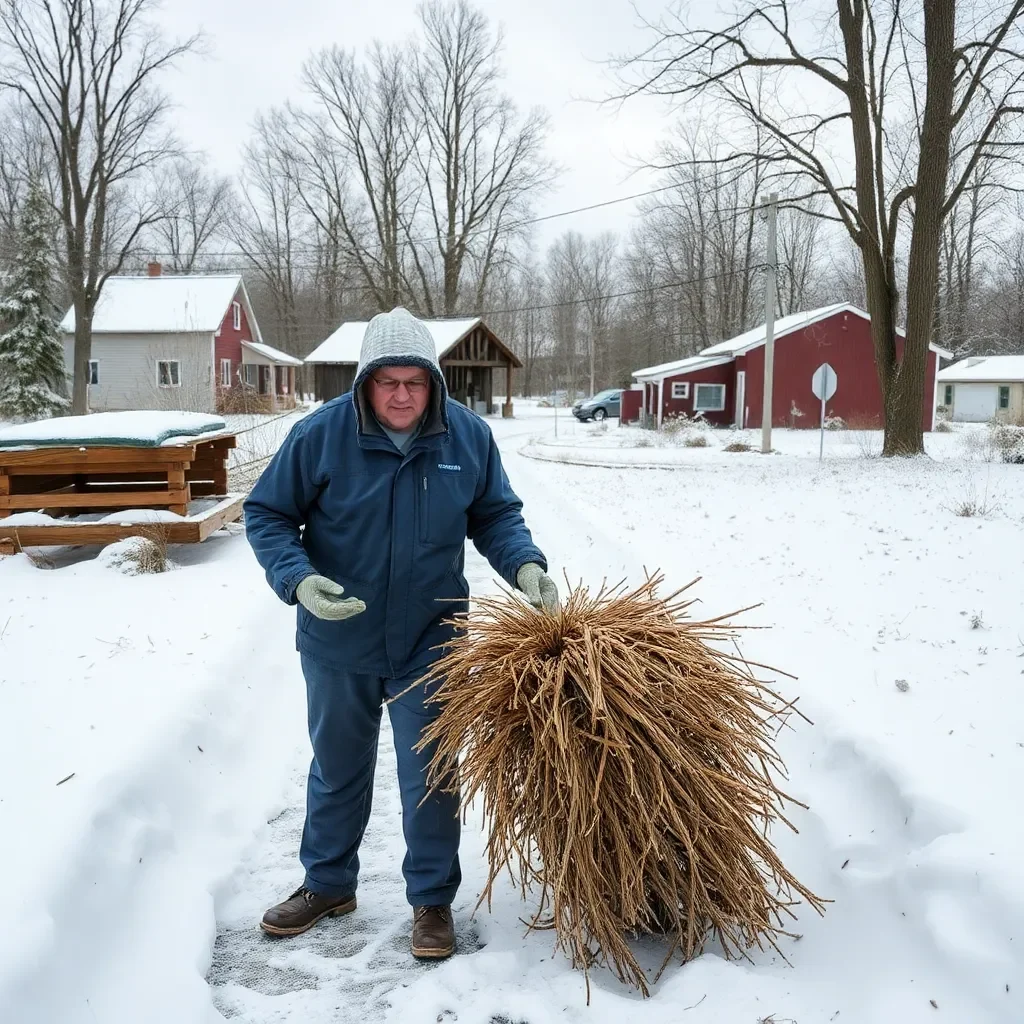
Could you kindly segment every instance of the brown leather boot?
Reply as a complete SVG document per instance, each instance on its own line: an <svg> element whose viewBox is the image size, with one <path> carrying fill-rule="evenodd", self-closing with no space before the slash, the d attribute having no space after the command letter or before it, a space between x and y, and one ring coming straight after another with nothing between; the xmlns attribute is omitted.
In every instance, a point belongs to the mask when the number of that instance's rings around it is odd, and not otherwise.
<svg viewBox="0 0 1024 1024"><path fill-rule="evenodd" d="M414 908L414 916L412 934L412 955L418 959L444 959L455 953L455 934L450 906L423 906Z"/></svg>
<svg viewBox="0 0 1024 1024"><path fill-rule="evenodd" d="M320 895L303 886L294 892L289 898L266 911L260 925L263 931L273 936L293 936L306 932L326 916L340 916L354 911L357 905L355 894L341 897Z"/></svg>

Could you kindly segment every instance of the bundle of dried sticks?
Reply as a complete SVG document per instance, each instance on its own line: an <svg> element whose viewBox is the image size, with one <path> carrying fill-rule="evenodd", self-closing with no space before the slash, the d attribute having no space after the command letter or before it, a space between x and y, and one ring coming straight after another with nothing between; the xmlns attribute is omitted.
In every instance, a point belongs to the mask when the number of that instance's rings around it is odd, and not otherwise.
<svg viewBox="0 0 1024 1024"><path fill-rule="evenodd" d="M523 890L540 893L540 908L531 927L554 927L558 944L584 972L597 962L608 962L620 979L648 994L647 976L630 947L630 937L645 933L669 937L668 963L677 950L690 959L713 934L731 956L765 944L775 947L799 898L822 913L823 902L785 870L768 837L772 822L784 822L787 797L774 782L785 773L773 740L793 707L759 680L735 647L735 629L724 620L692 621L684 590L658 598L659 575L636 589L573 590L558 614L539 614L511 594L479 601L450 650L428 678L441 714L423 735L422 746L434 745L430 780L437 786L458 778L465 807L481 797L488 836L489 880L480 901L489 900L497 876L509 869Z"/></svg>

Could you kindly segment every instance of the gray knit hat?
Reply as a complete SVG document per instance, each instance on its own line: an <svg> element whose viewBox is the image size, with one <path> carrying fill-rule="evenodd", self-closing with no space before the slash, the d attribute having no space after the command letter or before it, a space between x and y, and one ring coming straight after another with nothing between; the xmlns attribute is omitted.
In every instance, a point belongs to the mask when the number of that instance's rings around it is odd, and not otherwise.
<svg viewBox="0 0 1024 1024"><path fill-rule="evenodd" d="M384 366L418 366L430 371L436 385L435 394L443 404L447 396L444 376L439 365L435 342L428 328L404 308L398 307L391 311L378 314L371 319L365 330L353 390L358 390L371 373Z"/></svg>

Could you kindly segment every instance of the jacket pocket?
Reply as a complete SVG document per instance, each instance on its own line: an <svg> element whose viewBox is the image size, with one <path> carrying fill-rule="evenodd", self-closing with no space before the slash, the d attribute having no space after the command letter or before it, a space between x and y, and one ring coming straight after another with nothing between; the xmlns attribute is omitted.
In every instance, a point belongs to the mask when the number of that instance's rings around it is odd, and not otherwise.
<svg viewBox="0 0 1024 1024"><path fill-rule="evenodd" d="M447 548L460 547L465 543L468 526L468 508L472 500L471 482L457 477L450 479L445 475L425 472L418 485L419 494L420 522L419 538L421 543L432 548Z"/></svg>

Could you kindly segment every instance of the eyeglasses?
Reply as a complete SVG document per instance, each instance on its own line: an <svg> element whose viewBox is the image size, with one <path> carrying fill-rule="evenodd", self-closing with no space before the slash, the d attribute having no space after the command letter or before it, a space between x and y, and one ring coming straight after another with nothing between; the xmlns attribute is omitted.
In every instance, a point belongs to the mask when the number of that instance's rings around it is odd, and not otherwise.
<svg viewBox="0 0 1024 1024"><path fill-rule="evenodd" d="M400 385L404 385L410 394L419 394L429 387L429 379L419 378L408 380L398 380L391 378L380 378L376 376L372 376L371 378L376 386L386 392L392 393L397 391Z"/></svg>

